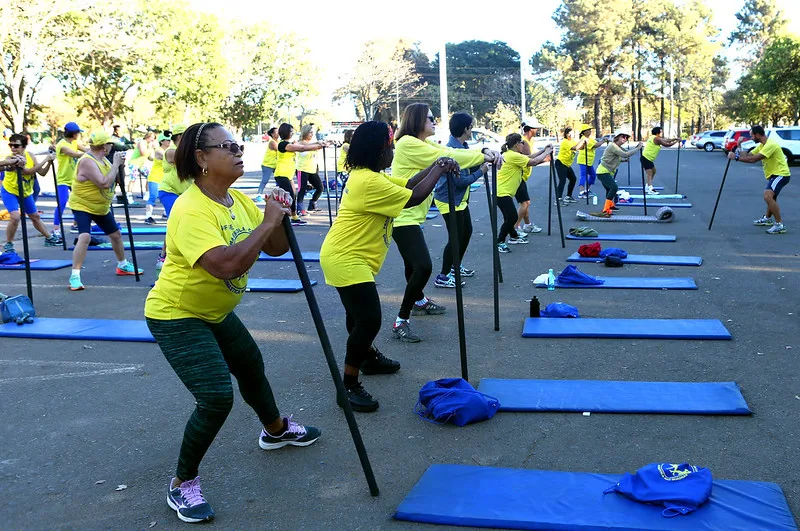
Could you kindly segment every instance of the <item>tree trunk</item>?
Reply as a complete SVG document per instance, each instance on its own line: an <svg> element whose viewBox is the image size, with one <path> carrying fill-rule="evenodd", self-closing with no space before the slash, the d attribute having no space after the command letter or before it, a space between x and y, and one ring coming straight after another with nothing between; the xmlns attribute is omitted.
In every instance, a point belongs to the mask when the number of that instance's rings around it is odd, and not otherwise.
<svg viewBox="0 0 800 531"><path fill-rule="evenodd" d="M609 123L610 131L613 135L615 118L614 108L613 95L614 94L610 95L608 100L609 110ZM600 130L597 130L596 133L598 136L602 136Z"/></svg>
<svg viewBox="0 0 800 531"><path fill-rule="evenodd" d="M635 89L635 84L632 78L631 87L631 128L632 128L631 132L633 135L636 130L637 126L637 114L636 110Z"/></svg>
<svg viewBox="0 0 800 531"><path fill-rule="evenodd" d="M594 129L598 134L601 130L601 106L600 93L594 95Z"/></svg>

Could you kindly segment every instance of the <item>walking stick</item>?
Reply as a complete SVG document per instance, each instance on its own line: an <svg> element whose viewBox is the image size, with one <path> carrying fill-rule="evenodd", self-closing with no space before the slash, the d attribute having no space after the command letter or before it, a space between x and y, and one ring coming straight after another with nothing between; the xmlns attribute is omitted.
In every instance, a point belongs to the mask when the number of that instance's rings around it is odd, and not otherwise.
<svg viewBox="0 0 800 531"><path fill-rule="evenodd" d="M588 139L584 147L584 154L585 158L584 162L585 174L585 184L586 202L587 208L589 205L589 174L588 167L589 169L588 160Z"/></svg>
<svg viewBox="0 0 800 531"><path fill-rule="evenodd" d="M708 230L711 230L714 220L717 209L721 196L722 191L724 186L728 171L730 165L731 159L728 158L724 173L714 207L711 218L709 223Z"/></svg>
<svg viewBox="0 0 800 531"><path fill-rule="evenodd" d="M499 252L496 245L497 241L497 188L497 167L493 162L491 194L493 207L491 211L494 217L493 226L495 230L494 234L495 242L494 248L496 252L498 279L499 283L503 283L503 276L499 256Z"/></svg>
<svg viewBox="0 0 800 531"><path fill-rule="evenodd" d="M133 264L136 282L140 282L140 277L134 242L134 237L131 225L128 201L125 185L124 162L119 167L119 180L123 201L123 206L125 214L127 231L128 231L129 241Z"/></svg>
<svg viewBox="0 0 800 531"><path fill-rule="evenodd" d="M338 395L343 398L343 408L346 419L371 495L378 496L379 490L363 441L350 404L346 397L346 392L324 324L320 310L313 291L297 240L288 216L284 216L282 223L306 298L323 350Z"/></svg>
<svg viewBox="0 0 800 531"><path fill-rule="evenodd" d="M643 166L641 166L642 191L643 199L644 211L644 215L647 216L647 195L645 185L645 171ZM642 156L644 155L640 154L640 161Z"/></svg>
<svg viewBox="0 0 800 531"><path fill-rule="evenodd" d="M678 185L679 179L680 161L681 143L679 140L678 145L678 151L677 158L676 171L675 192L675 194L678 194Z"/></svg>
<svg viewBox="0 0 800 531"><path fill-rule="evenodd" d="M454 174L451 172L446 175L448 190L448 200L450 221L449 233L450 245L455 281L458 332L462 378L468 382L468 374L466 342L462 286L461 281L461 264L459 234L458 225L456 216L455 191Z"/></svg>
<svg viewBox="0 0 800 531"><path fill-rule="evenodd" d="M56 208L59 214L59 221L60 229L62 237L62 242L63 250L66 251L67 250L66 241L66 237L64 229L63 219L64 211L67 208L65 203L63 210L61 207L60 197L55 166L51 165L55 188L55 192L57 203Z"/></svg>
<svg viewBox="0 0 800 531"><path fill-rule="evenodd" d="M327 193L327 201L329 217L329 226L332 226L332 214L330 194L330 187L328 186L327 173L326 154L326 150L325 146L322 147L323 161L323 169L325 186Z"/></svg>
<svg viewBox="0 0 800 531"><path fill-rule="evenodd" d="M335 203L336 213L338 217L339 203L339 197L338 166L338 158L337 154L338 146L334 144L334 181L336 190L335 191ZM326 184L328 189L328 193L330 193L330 187L328 182L326 180Z"/></svg>
<svg viewBox="0 0 800 531"><path fill-rule="evenodd" d="M559 224L560 233L562 248L565 248L565 240L563 226L561 209L560 208L560 202L556 201L556 207ZM551 156L550 166L551 182L554 182L556 178L555 168L553 160Z"/></svg>
<svg viewBox="0 0 800 531"><path fill-rule="evenodd" d="M627 186L631 186L630 162L630 157L626 160L627 166L627 181L628 179ZM630 150L630 139L629 137L628 143L627 150Z"/></svg>
<svg viewBox="0 0 800 531"><path fill-rule="evenodd" d="M484 175L485 186L487 194L487 198L489 205L489 215L491 227L492 241L493 271L493 299L494 321L494 330L499 332L499 283L500 267L499 254L497 248L497 230L494 212L496 213L493 207L491 197L491 189L489 183L489 179L488 175Z"/></svg>
<svg viewBox="0 0 800 531"><path fill-rule="evenodd" d="M20 220L22 228L23 248L27 291L28 297L33 303L33 295L31 275L29 251L24 200L24 190L23 186L24 182L21 169L17 167L16 171L17 175L18 197L20 208Z"/></svg>
<svg viewBox="0 0 800 531"><path fill-rule="evenodd" d="M484 180L487 197L487 201L489 210L489 215L493 238L492 243L494 250L496 247L497 232L496 227L496 210L492 202L492 189L490 185L489 177L488 173L484 175ZM493 253L493 269L497 269L499 273L500 282L502 282L502 272L500 266L499 260L496 261Z"/></svg>
<svg viewBox="0 0 800 531"><path fill-rule="evenodd" d="M549 188L548 195L548 230L547 235L549 236L551 235L552 215L552 207L554 199L553 180L548 178L549 183L548 188ZM551 162L551 166L550 171L552 175L552 160Z"/></svg>

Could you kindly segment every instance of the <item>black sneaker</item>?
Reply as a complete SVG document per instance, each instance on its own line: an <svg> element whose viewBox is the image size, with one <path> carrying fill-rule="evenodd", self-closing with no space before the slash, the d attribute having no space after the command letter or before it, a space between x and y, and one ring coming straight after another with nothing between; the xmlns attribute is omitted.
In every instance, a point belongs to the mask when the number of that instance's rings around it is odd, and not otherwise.
<svg viewBox="0 0 800 531"><path fill-rule="evenodd" d="M610 207L610 210L613 211L618 211L621 209L615 205L614 205Z"/></svg>
<svg viewBox="0 0 800 531"><path fill-rule="evenodd" d="M259 447L265 450L272 450L281 448L288 445L299 446L308 446L314 443L321 435L321 430L311 426L303 426L293 421L291 415L284 418L284 432L277 436L273 436L263 428L259 440Z"/></svg>
<svg viewBox="0 0 800 531"><path fill-rule="evenodd" d="M364 389L362 384L359 382L345 389L347 397L353 411L360 412L375 412L379 407L379 403ZM344 403L341 396L337 393L337 403L340 407L344 408Z"/></svg>
<svg viewBox="0 0 800 531"><path fill-rule="evenodd" d="M167 501L170 508L176 511L179 518L185 522L194 523L213 520L215 514L209 503L203 497L200 485L200 479L199 476L191 480L185 481L175 488L172 488L172 480L168 489Z"/></svg>
<svg viewBox="0 0 800 531"><path fill-rule="evenodd" d="M169 217L165 214L162 214L161 219L163 220L167 220L168 218Z"/></svg>
<svg viewBox="0 0 800 531"><path fill-rule="evenodd" d="M366 375L381 374L393 374L400 370L401 366L399 362L390 359L384 356L381 352L374 348L375 357L367 360L363 362L360 369L362 373Z"/></svg>
<svg viewBox="0 0 800 531"><path fill-rule="evenodd" d="M149 217L147 217L144 221L145 224L152 225L156 224L156 223L155 219L151 216Z"/></svg>

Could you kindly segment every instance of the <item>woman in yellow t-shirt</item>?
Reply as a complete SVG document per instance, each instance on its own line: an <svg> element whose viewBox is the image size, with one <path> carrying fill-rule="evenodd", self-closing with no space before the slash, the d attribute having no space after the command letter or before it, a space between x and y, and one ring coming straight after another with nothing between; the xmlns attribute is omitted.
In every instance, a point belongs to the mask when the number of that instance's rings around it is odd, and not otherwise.
<svg viewBox="0 0 800 531"><path fill-rule="evenodd" d="M597 149L609 141L605 138L598 141L591 135L593 128L588 124L581 124L579 135L580 139L575 147L577 154L580 175L579 188L579 197L585 198L587 193L591 196L595 195L590 190L596 181L596 174L594 164Z"/></svg>
<svg viewBox="0 0 800 531"><path fill-rule="evenodd" d="M74 122L68 122L64 127L64 137L56 144L56 148L58 204L54 214L53 233L63 237L60 232L61 218L69 198L76 172L78 160L89 150L88 146L79 144L79 135L84 131Z"/></svg>
<svg viewBox="0 0 800 531"><path fill-rule="evenodd" d="M556 189L556 200L562 202L562 204L574 203L578 201L572 197L577 180L574 172L572 168L572 164L575 158L577 142L572 139L573 133L572 128L568 127L564 129L563 136L555 164L555 168L559 179ZM567 196L562 198L564 191L565 185L568 180L569 184L567 191Z"/></svg>
<svg viewBox="0 0 800 531"><path fill-rule="evenodd" d="M374 278L380 270L387 254L393 228L393 220L405 209L425 202L442 173L457 168L456 163L450 159L441 158L410 179L386 174L382 171L392 163L392 137L387 123L372 121L360 125L353 135L345 166L351 174L344 192L339 213L325 239L320 252L320 260L327 284L335 287L345 308L348 336L343 380L348 399L354 411L369 412L377 410L380 404L366 391L358 380L359 369L365 374L390 374L400 370L400 364L387 358L372 345L381 327L381 306ZM337 397L337 402L342 406L341 397Z"/></svg>
<svg viewBox="0 0 800 531"><path fill-rule="evenodd" d="M277 162L278 128L272 127L267 132L268 139L265 154L261 164L262 174L262 178L257 191L257 194L254 200L259 205L264 204L263 191L267 184L274 174Z"/></svg>
<svg viewBox="0 0 800 531"><path fill-rule="evenodd" d="M171 135L171 145L165 150L162 165L163 176L159 185L158 198L164 208L164 214L161 219L169 219L172 208L177 198L191 186L192 182L191 178L181 181L178 177L177 170L175 166L175 156L176 152L186 128L185 124L174 124L169 132ZM159 273L162 268L166 257L166 238L157 259L156 269Z"/></svg>
<svg viewBox="0 0 800 531"><path fill-rule="evenodd" d="M317 202L322 193L323 186L319 174L319 170L316 158L316 154L312 151L296 152L295 157L297 170L300 172L300 178L297 196L297 201L299 214L304 216L309 212L318 212L322 210L317 207ZM321 143L312 140L315 133L314 124L308 124L301 127L300 139L297 145L317 145ZM306 211L304 199L310 185L314 191L312 198L308 205L308 209ZM324 146L330 145L328 144L321 144Z"/></svg>
<svg viewBox="0 0 800 531"><path fill-rule="evenodd" d="M510 253L510 249L505 242L507 236L511 236L509 243L514 244L528 244L527 236L514 228L517 221L517 210L514 204L514 197L522 180L531 174L527 168L549 161L553 146L548 146L536 154L531 155L529 144L523 140L521 135L517 133L506 136L506 141L502 148L504 163L498 173L497 180L497 206L503 216L503 222L499 230L497 244L499 253Z"/></svg>
<svg viewBox="0 0 800 531"><path fill-rule="evenodd" d="M424 222L433 199L432 193L419 205L407 208L396 218L392 236L403 259L407 284L393 330L393 336L403 342L419 342L421 338L412 332L409 321L411 315L441 315L447 310L424 295L424 288L432 273L432 262L421 226ZM430 165L441 157L453 158L460 167L468 168L487 162L501 161L500 154L485 148L481 151L468 149L455 149L446 147L432 141L430 137L434 136L434 117L428 105L423 103L415 103L405 107L395 139L395 153L392 165L392 176L408 179L413 177L420 171L425 171Z"/></svg>
<svg viewBox="0 0 800 531"><path fill-rule="evenodd" d="M41 162L37 161L35 156L26 151L28 139L24 134L11 134L8 145L14 157L25 157L25 165L19 171L22 177L22 191L19 190L19 181L17 173L13 171L8 171L0 187L0 195L5 206L11 217L6 228L6 242L3 248L3 252L14 252L14 241L21 218L21 208L24 208L27 215L38 232L44 236L45 246L52 246L61 245L62 241L58 236L49 233L38 212L33 195L34 184L37 174L44 176L49 170L55 158L55 154L48 154ZM20 202L19 195L22 195L22 206Z"/></svg>
<svg viewBox="0 0 800 531"><path fill-rule="evenodd" d="M236 377L243 398L257 414L263 426L259 439L259 447L268 451L288 445L309 446L321 435L317 428L301 426L289 416L281 416L265 374L262 353L249 332L233 311L247 289L248 273L262 251L273 256L284 254L289 248L281 222L288 212L289 196L281 190L273 190L262 213L250 198L230 187L244 173L241 148L222 125L215 123L197 123L187 129L175 155L178 176L183 183L192 178L195 182L177 200L167 226L168 258L159 277L147 298L144 311L147 325L171 367L194 397L195 409L186 426L175 475L168 488L167 502L183 521L198 522L213 519L214 512L201 493L198 468L203 457L218 433L232 407L234 397L231 375Z"/></svg>
<svg viewBox="0 0 800 531"><path fill-rule="evenodd" d="M292 225L299 226L307 224L307 222L301 219L297 214L297 204L294 186L292 179L296 175L295 156L298 153L303 153L309 151L316 151L329 144L322 142L316 142L303 144L290 142L295 130L289 123L282 123L278 129L279 140L277 149L278 153L275 174L276 185L290 194L292 199L291 214L291 219Z"/></svg>
<svg viewBox="0 0 800 531"><path fill-rule="evenodd" d="M346 157L352 141L354 130L349 129L344 131L343 136L343 142L340 148L341 150L341 154L337 161L337 177L335 187L337 191L345 186L348 178L348 171L345 165Z"/></svg>
<svg viewBox="0 0 800 531"><path fill-rule="evenodd" d="M159 186L164 176L164 154L171 144L171 138L164 134L158 135L158 147L154 149L152 167L147 178L148 192L148 199L146 205L145 224L155 224L156 222L153 216L154 207L158 198Z"/></svg>

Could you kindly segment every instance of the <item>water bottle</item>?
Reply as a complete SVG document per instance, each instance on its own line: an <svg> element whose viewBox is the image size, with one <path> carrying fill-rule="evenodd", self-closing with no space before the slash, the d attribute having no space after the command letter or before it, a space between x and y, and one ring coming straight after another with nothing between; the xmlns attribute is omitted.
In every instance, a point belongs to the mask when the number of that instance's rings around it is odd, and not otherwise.
<svg viewBox="0 0 800 531"><path fill-rule="evenodd" d="M596 206L598 205L598 199L596 195L595 195L592 200L593 205Z"/></svg>
<svg viewBox="0 0 800 531"><path fill-rule="evenodd" d="M540 307L540 303L537 297L535 295L530 302L530 318L536 318L540 317L541 313Z"/></svg>
<svg viewBox="0 0 800 531"><path fill-rule="evenodd" d="M548 291L552 291L555 290L555 278L554 273L552 268L550 268L548 273L548 277L547 286Z"/></svg>

